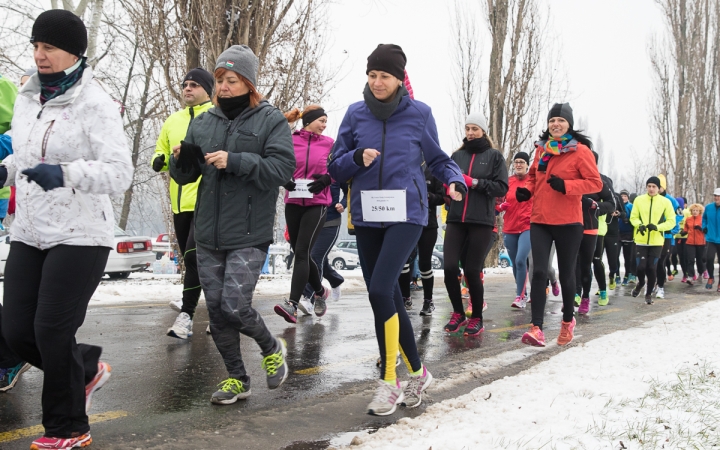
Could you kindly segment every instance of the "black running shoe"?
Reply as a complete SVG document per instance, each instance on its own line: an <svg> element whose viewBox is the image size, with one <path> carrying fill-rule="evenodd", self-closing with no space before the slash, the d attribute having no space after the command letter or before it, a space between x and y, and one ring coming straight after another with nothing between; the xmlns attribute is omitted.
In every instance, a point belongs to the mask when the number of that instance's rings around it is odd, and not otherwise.
<svg viewBox="0 0 720 450"><path fill-rule="evenodd" d="M413 305L412 298L408 297L403 299L404 301L404 305L406 310L411 310Z"/></svg>
<svg viewBox="0 0 720 450"><path fill-rule="evenodd" d="M297 324L297 311L298 307L294 302L287 301L281 304L277 304L274 308L275 313L282 317L289 323Z"/></svg>
<svg viewBox="0 0 720 450"><path fill-rule="evenodd" d="M652 297L652 294L646 294L645 297L646 304L650 305L654 303L654 301Z"/></svg>
<svg viewBox="0 0 720 450"><path fill-rule="evenodd" d="M420 312L421 317L422 316L431 316L435 308L433 301L425 299L423 303L423 306Z"/></svg>
<svg viewBox="0 0 720 450"><path fill-rule="evenodd" d="M644 288L644 284L639 283L632 289L631 293L632 297L638 297L640 293L643 289Z"/></svg>

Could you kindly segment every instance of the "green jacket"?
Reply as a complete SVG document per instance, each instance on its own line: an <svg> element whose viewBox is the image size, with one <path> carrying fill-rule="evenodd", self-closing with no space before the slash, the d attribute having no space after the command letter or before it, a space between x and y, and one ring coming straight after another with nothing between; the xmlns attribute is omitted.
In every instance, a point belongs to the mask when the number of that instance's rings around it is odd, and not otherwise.
<svg viewBox="0 0 720 450"><path fill-rule="evenodd" d="M645 194L637 197L633 203L630 221L634 228L634 240L637 245L652 246L663 246L665 241L664 232L674 229L676 223L675 214L672 203L668 199L661 195L651 196ZM638 232L638 228L642 225L646 226L649 224L655 224L658 231L645 230L644 235Z"/></svg>
<svg viewBox="0 0 720 450"><path fill-rule="evenodd" d="M13 115L13 109L18 90L14 83L4 77L0 76L0 134L6 133L10 128Z"/></svg>
<svg viewBox="0 0 720 450"><path fill-rule="evenodd" d="M170 160L170 175L181 185L195 182L202 175L198 190L195 217L195 241L202 247L218 250L230 250L268 244L273 241L273 231L279 187L290 181L296 165L295 154L290 129L284 115L265 100L256 107L247 109L233 121L228 120L219 108L213 108L193 121L184 140L200 146L205 154L223 150L229 152L227 167L220 170L209 164L203 164L199 170L193 169L188 173L181 172L173 155Z"/></svg>
<svg viewBox="0 0 720 450"><path fill-rule="evenodd" d="M212 103L210 101L194 107L187 107L182 110L170 115L163 125L156 144L155 152L150 161L151 166L157 156L161 154L165 156L165 165L162 170L167 171L173 147L180 144L180 141L184 139L190 124L193 119L213 107ZM183 186L179 185L175 180L171 178L170 183L170 194L172 210L174 214L190 211L194 211L196 202L197 190L200 180Z"/></svg>

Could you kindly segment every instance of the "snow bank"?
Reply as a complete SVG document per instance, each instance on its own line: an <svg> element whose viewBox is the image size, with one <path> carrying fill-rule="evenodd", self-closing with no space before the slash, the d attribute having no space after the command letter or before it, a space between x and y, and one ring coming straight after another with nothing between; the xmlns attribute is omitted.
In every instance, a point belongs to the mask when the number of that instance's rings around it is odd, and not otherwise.
<svg viewBox="0 0 720 450"><path fill-rule="evenodd" d="M720 319L720 299L689 310L584 343L581 338L565 351L515 376L502 379L476 389L468 394L430 406L425 413L414 419L403 418L393 425L370 435L361 435L354 438L351 449L406 449L543 448L710 448L720 444L720 384L714 373L720 374L720 349L715 344L714 328ZM581 325L575 332L582 333Z"/></svg>

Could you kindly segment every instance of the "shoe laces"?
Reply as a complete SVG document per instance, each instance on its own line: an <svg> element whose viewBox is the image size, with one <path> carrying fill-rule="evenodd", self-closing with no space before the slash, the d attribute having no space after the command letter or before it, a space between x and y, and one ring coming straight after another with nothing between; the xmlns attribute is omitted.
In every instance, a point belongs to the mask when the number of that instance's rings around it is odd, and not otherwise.
<svg viewBox="0 0 720 450"><path fill-rule="evenodd" d="M453 312L451 316L450 323L450 324L454 325L458 323L462 320L463 315L459 313L455 312Z"/></svg>
<svg viewBox="0 0 720 450"><path fill-rule="evenodd" d="M244 391L243 384L239 379L229 378L218 384L221 391L236 394Z"/></svg>
<svg viewBox="0 0 720 450"><path fill-rule="evenodd" d="M282 366L284 362L283 360L282 351L277 352L263 358L262 364L262 368L271 376L276 374L278 369Z"/></svg>
<svg viewBox="0 0 720 450"><path fill-rule="evenodd" d="M382 380L378 380L378 386L372 400L372 403L387 403L390 401L390 397L393 393L393 390L397 388Z"/></svg>
<svg viewBox="0 0 720 450"><path fill-rule="evenodd" d="M409 381L405 387L404 391L405 395L417 395L420 389L420 379L422 375L416 376L411 376Z"/></svg>
<svg viewBox="0 0 720 450"><path fill-rule="evenodd" d="M466 329L470 329L474 328L478 326L478 324L482 322L482 319L480 318L473 318L469 319Z"/></svg>
<svg viewBox="0 0 720 450"><path fill-rule="evenodd" d="M566 322L562 321L561 325L560 336L562 338L569 338L570 336L570 327L572 323L573 322Z"/></svg>

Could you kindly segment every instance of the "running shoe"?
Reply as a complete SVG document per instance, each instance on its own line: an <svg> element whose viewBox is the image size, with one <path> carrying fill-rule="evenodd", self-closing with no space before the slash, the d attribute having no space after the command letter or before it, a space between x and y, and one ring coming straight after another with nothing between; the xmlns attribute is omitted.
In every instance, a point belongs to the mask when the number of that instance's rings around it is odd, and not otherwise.
<svg viewBox="0 0 720 450"><path fill-rule="evenodd" d="M598 305L601 306L605 306L607 305L609 301L608 299L607 292L605 291L601 291L601 294L599 299L598 300Z"/></svg>
<svg viewBox="0 0 720 450"><path fill-rule="evenodd" d="M425 299L423 303L423 306L420 312L421 317L422 316L431 316L435 308L434 304L432 300Z"/></svg>
<svg viewBox="0 0 720 450"><path fill-rule="evenodd" d="M85 386L86 404L86 413L90 410L92 402L92 397L94 393L101 389L111 376L111 371L112 369L110 365L104 362L100 361L98 364L98 372L90 383Z"/></svg>
<svg viewBox="0 0 720 450"><path fill-rule="evenodd" d="M323 287L323 293L320 295L315 295L313 299L314 307L314 312L317 317L321 317L326 314L327 310L327 299L330 293L329 289Z"/></svg>
<svg viewBox="0 0 720 450"><path fill-rule="evenodd" d="M32 442L29 450L41 450L45 449L62 450L68 450L74 448L80 448L88 446L92 443L92 439L90 433L87 433L81 436L73 438L56 438L44 436Z"/></svg>
<svg viewBox="0 0 720 450"><path fill-rule="evenodd" d="M453 312L450 321L446 324L444 328L446 332L450 332L451 333L456 332L468 322L463 316L463 315L459 313Z"/></svg>
<svg viewBox="0 0 720 450"><path fill-rule="evenodd" d="M523 297L524 296L517 296L511 305L512 308L520 309L524 309L526 306L526 302Z"/></svg>
<svg viewBox="0 0 720 450"><path fill-rule="evenodd" d="M698 275L696 274L694 275L693 275L692 279L693 281L697 281L698 279Z"/></svg>
<svg viewBox="0 0 720 450"><path fill-rule="evenodd" d="M226 405L235 403L238 399L247 399L251 394L249 382L248 383L244 383L240 380L233 378L229 378L218 384L219 390L212 395L211 400L212 404Z"/></svg>
<svg viewBox="0 0 720 450"><path fill-rule="evenodd" d="M627 286L628 284L628 276L625 276L622 281L621 285L623 286Z"/></svg>
<svg viewBox="0 0 720 450"><path fill-rule="evenodd" d="M421 290L424 288L416 282L412 282L410 286L411 291L416 291Z"/></svg>
<svg viewBox="0 0 720 450"><path fill-rule="evenodd" d="M585 315L589 313L590 309L590 299L588 298L583 298L582 297L580 306L578 308L578 314L581 315Z"/></svg>
<svg viewBox="0 0 720 450"><path fill-rule="evenodd" d="M654 303L653 299L651 294L646 294L645 297L646 304L650 305Z"/></svg>
<svg viewBox="0 0 720 450"><path fill-rule="evenodd" d="M471 298L468 299L467 307L465 311L465 316L469 318L470 317L472 316L472 310L473 310Z"/></svg>
<svg viewBox="0 0 720 450"><path fill-rule="evenodd" d="M664 288L659 287L657 290L656 297L657 298L665 299L664 298Z"/></svg>
<svg viewBox="0 0 720 450"><path fill-rule="evenodd" d="M330 300L333 301L338 301L341 297L341 288L342 287L338 286L337 287L331 288Z"/></svg>
<svg viewBox="0 0 720 450"><path fill-rule="evenodd" d="M531 303L531 299L528 295L527 293L523 295L523 299L527 302L525 303Z"/></svg>
<svg viewBox="0 0 720 450"><path fill-rule="evenodd" d="M670 274L672 275L668 275L667 278L668 281L673 281L674 279L674 275Z"/></svg>
<svg viewBox="0 0 720 450"><path fill-rule="evenodd" d="M549 296L550 292L550 286L546 286L546 297Z"/></svg>
<svg viewBox="0 0 720 450"><path fill-rule="evenodd" d="M17 365L13 367L4 369L0 369L0 392L4 392L8 391L14 387L18 381L21 374L33 367L28 363L21 362Z"/></svg>
<svg viewBox="0 0 720 450"><path fill-rule="evenodd" d="M574 303L575 307L579 307L581 303L582 299L580 296L581 295L576 294L574 298Z"/></svg>
<svg viewBox="0 0 720 450"><path fill-rule="evenodd" d="M681 283L686 283L688 281L688 277L685 275L684 275L681 280Z"/></svg>
<svg viewBox="0 0 720 450"><path fill-rule="evenodd" d="M705 286L705 288L709 290L712 289L714 283L714 279L713 278L709 278ZM719 285L720 287L720 284Z"/></svg>
<svg viewBox="0 0 720 450"><path fill-rule="evenodd" d="M616 275L615 279L615 283L616 285L620 285L621 281L621 278L619 274L617 275Z"/></svg>
<svg viewBox="0 0 720 450"><path fill-rule="evenodd" d="M408 298L403 298L403 302L406 310L408 310L408 311L412 309L413 302L411 297L406 297Z"/></svg>
<svg viewBox="0 0 720 450"><path fill-rule="evenodd" d="M631 292L632 297L638 297L644 286L643 284L637 284L633 289Z"/></svg>
<svg viewBox="0 0 720 450"><path fill-rule="evenodd" d="M262 364L262 368L267 372L267 384L269 389L275 389L284 383L289 373L285 358L287 351L285 340L277 337L275 352L263 357Z"/></svg>
<svg viewBox="0 0 720 450"><path fill-rule="evenodd" d="M461 290L461 297L464 298L469 298L469 290L467 287L463 287Z"/></svg>
<svg viewBox="0 0 720 450"><path fill-rule="evenodd" d="M551 287L553 295L557 297L558 296L560 295L560 285L558 281L556 279L555 281L551 283Z"/></svg>
<svg viewBox="0 0 720 450"><path fill-rule="evenodd" d="M304 297L302 297L298 303L297 307L300 312L305 316L307 316L312 315L314 307L314 306L310 298Z"/></svg>
<svg viewBox="0 0 720 450"><path fill-rule="evenodd" d="M183 303L182 300L172 300L168 303L171 308L172 309L178 312L178 313L181 312Z"/></svg>
<svg viewBox="0 0 720 450"><path fill-rule="evenodd" d="M609 290L615 290L617 286L617 285L614 279L612 278L611 278L608 286Z"/></svg>
<svg viewBox="0 0 720 450"><path fill-rule="evenodd" d="M290 301L287 301L283 304L279 304L275 305L274 309L275 313L282 317L289 323L297 324L297 310L298 308L296 304Z"/></svg>
<svg viewBox="0 0 720 450"><path fill-rule="evenodd" d="M186 339L193 335L192 329L193 321L187 313L183 312L177 316L173 326L169 328L166 334L168 336L177 338L182 339Z"/></svg>
<svg viewBox="0 0 720 450"><path fill-rule="evenodd" d="M482 318L472 318L468 320L468 321L464 331L464 336L476 336L483 332L484 330L483 322Z"/></svg>
<svg viewBox="0 0 720 450"><path fill-rule="evenodd" d="M705 270L702 275L703 279L707 279L709 278L709 274L707 270Z"/></svg>
<svg viewBox="0 0 720 450"><path fill-rule="evenodd" d="M679 273L677 269L673 269L675 270L672 270L671 276L674 276L678 274Z"/></svg>
<svg viewBox="0 0 720 450"><path fill-rule="evenodd" d="M574 334L574 330L576 323L575 317L569 322L561 321L561 328L560 333L557 339L557 344L561 346L567 345L573 340Z"/></svg>
<svg viewBox="0 0 720 450"><path fill-rule="evenodd" d="M404 395L404 400L401 405L410 408L414 408L420 405L422 401L422 395L427 388L429 387L433 380L433 377L429 371L423 366L423 372L421 375L413 376L411 374L410 379L404 387L403 391Z"/></svg>
<svg viewBox="0 0 720 450"><path fill-rule="evenodd" d="M684 282L691 286L695 285L694 284L694 282L693 278L687 278L687 276L684 280Z"/></svg>
<svg viewBox="0 0 720 450"><path fill-rule="evenodd" d="M210 325L209 323L206 329L206 334L211 335L211 332Z"/></svg>
<svg viewBox="0 0 720 450"><path fill-rule="evenodd" d="M389 415L395 412L397 405L402 403L404 400L404 394L403 389L397 380L395 381L396 385L394 386L382 380L377 380L377 388L372 400L368 406L367 413L371 415L382 416Z"/></svg>
<svg viewBox="0 0 720 450"><path fill-rule="evenodd" d="M658 289L658 285L656 284L655 284L651 292L654 296L657 293Z"/></svg>
<svg viewBox="0 0 720 450"><path fill-rule="evenodd" d="M596 291L595 296L599 296L600 295L600 291L598 291L600 290Z"/></svg>
<svg viewBox="0 0 720 450"><path fill-rule="evenodd" d="M541 347L545 347L545 339L543 331L537 326L531 326L530 330L523 334L522 339L521 338L522 343L534 346Z"/></svg>
<svg viewBox="0 0 720 450"><path fill-rule="evenodd" d="M633 284L637 283L637 279L636 275L630 275L629 277L629 281L627 281L631 284Z"/></svg>

